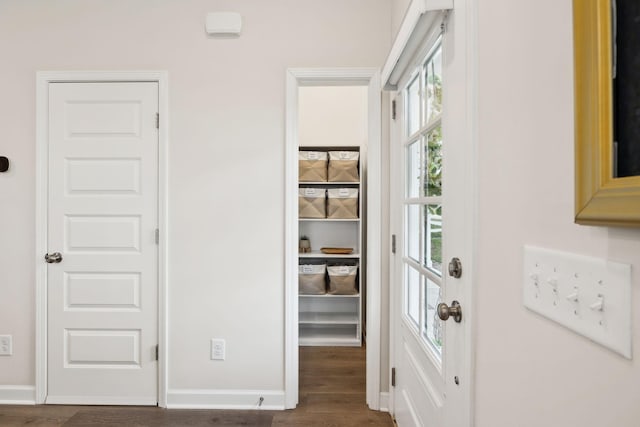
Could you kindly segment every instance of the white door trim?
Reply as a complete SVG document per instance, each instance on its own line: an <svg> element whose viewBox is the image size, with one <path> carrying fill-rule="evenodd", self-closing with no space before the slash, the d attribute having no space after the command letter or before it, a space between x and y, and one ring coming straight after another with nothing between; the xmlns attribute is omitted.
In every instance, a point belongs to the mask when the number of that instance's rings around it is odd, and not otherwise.
<svg viewBox="0 0 640 427"><path fill-rule="evenodd" d="M167 305L168 273L167 269L168 251L168 148L169 141L168 114L168 73L164 71L40 71L36 76L36 235L34 260L36 277L36 298L35 341L36 358L35 399L37 404L44 404L47 392L47 269L43 257L48 247L47 237L48 147L48 85L57 82L157 82L159 90L159 149L158 216L160 235L158 254L158 338L159 347L158 376L158 405L166 408L168 368L167 357L168 338L167 331L168 314Z"/></svg>
<svg viewBox="0 0 640 427"><path fill-rule="evenodd" d="M298 289L295 287L298 261L298 224L296 220L298 209L297 193L298 165L298 90L299 86L360 85L368 87L368 137L367 228L367 296L366 301L367 323L366 372L366 399L370 409L380 410L381 292L381 190L382 186L381 139L381 112L380 71L374 68L296 68L287 70L286 79L286 88L285 203L285 409L295 408L298 402Z"/></svg>

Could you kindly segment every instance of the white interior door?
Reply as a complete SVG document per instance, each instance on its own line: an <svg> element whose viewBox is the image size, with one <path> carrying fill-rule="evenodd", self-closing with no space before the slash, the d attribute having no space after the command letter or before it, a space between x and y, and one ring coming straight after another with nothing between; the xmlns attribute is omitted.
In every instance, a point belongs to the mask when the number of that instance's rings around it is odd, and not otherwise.
<svg viewBox="0 0 640 427"><path fill-rule="evenodd" d="M156 405L158 372L156 357L158 338L158 247L155 242L158 223L158 84L153 82L110 82L106 83L53 83L49 84L48 171L48 216L47 329L47 403L84 404L123 404Z"/></svg>
<svg viewBox="0 0 640 427"><path fill-rule="evenodd" d="M393 257L394 278L393 337L393 365L395 369L395 385L393 389L394 415L399 426L463 427L469 424L471 381L469 349L469 321L465 307L469 307L470 269L473 243L472 230L472 199L469 192L470 158L467 112L467 84L465 60L455 27L460 14L453 12L448 17L445 32L431 35L415 58L415 66L407 70L398 87L396 98L397 117L392 126L392 174L395 178L392 206L395 214L394 231L398 238L396 253ZM448 272L448 265L454 257L459 259L466 273L458 277ZM443 315L450 314L446 321L439 318L438 307L442 302ZM458 317L452 306L458 303L462 316Z"/></svg>

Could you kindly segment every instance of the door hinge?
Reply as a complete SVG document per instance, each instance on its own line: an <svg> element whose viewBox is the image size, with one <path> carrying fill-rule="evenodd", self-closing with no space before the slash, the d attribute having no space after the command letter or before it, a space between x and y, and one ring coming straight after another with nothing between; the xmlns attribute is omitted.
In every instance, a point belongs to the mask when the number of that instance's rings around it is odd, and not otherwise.
<svg viewBox="0 0 640 427"><path fill-rule="evenodd" d="M159 113L156 113L156 117L155 124L156 128L159 129Z"/></svg>
<svg viewBox="0 0 640 427"><path fill-rule="evenodd" d="M159 229L155 229L155 243L158 244L159 244L160 236Z"/></svg>
<svg viewBox="0 0 640 427"><path fill-rule="evenodd" d="M394 255L396 252L396 235L394 234L390 237L392 237L391 244L391 250Z"/></svg>
<svg viewBox="0 0 640 427"><path fill-rule="evenodd" d="M155 360L158 361L159 359L159 345L156 345L155 348Z"/></svg>
<svg viewBox="0 0 640 427"><path fill-rule="evenodd" d="M394 366L391 370L391 384L394 388L396 385L396 369Z"/></svg>
<svg viewBox="0 0 640 427"><path fill-rule="evenodd" d="M396 118L396 100L393 100L391 106L391 117L394 121Z"/></svg>

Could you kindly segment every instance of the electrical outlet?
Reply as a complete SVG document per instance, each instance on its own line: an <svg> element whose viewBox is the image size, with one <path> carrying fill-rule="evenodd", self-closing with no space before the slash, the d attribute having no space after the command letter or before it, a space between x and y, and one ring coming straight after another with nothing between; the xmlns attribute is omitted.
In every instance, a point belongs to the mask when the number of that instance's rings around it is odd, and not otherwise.
<svg viewBox="0 0 640 427"><path fill-rule="evenodd" d="M0 355L3 355L8 356L12 355L12 336L10 335L0 335Z"/></svg>
<svg viewBox="0 0 640 427"><path fill-rule="evenodd" d="M211 360L225 360L225 355L226 351L225 346L225 339L211 339Z"/></svg>

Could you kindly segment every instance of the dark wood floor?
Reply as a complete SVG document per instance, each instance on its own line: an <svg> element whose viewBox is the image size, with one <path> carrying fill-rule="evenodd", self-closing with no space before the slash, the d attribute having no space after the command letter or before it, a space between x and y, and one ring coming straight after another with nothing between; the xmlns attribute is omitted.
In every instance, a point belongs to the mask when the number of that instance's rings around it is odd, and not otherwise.
<svg viewBox="0 0 640 427"><path fill-rule="evenodd" d="M0 427L25 426L104 427L111 426L133 426L137 427L152 426L254 426L259 427L280 426L329 427L394 426L390 414L368 410L365 401L365 348L303 347L300 350L300 384L299 405L295 410L277 411L186 410L139 407L66 406L54 405L22 406L0 405Z"/></svg>

